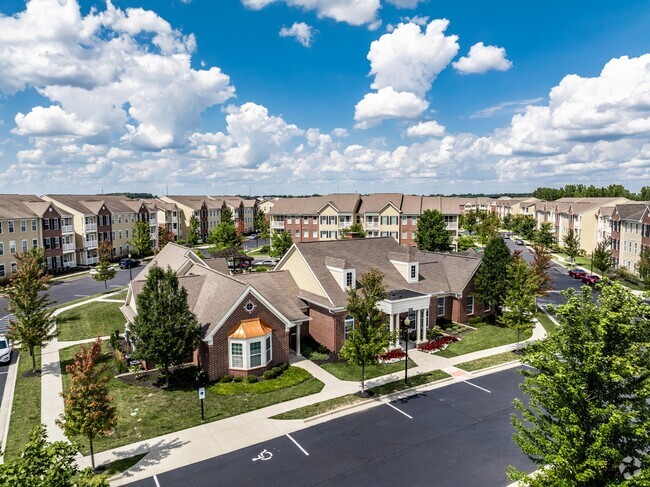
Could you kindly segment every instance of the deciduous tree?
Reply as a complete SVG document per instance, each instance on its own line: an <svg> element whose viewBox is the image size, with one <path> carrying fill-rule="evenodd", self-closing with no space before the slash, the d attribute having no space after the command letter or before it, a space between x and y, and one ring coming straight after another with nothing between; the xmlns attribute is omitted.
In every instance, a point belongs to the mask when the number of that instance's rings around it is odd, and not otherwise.
<svg viewBox="0 0 650 487"><path fill-rule="evenodd" d="M482 261L475 278L475 289L477 296L481 301L489 304L497 316L501 316L504 301L507 293L508 285L507 269L513 259L507 246L501 237L495 237L489 241L485 248Z"/></svg>
<svg viewBox="0 0 650 487"><path fill-rule="evenodd" d="M555 486L592 487L622 485L650 485L648 446L650 442L650 346L650 308L623 286L616 283L602 287L596 302L591 291L585 287L579 292L566 290L567 304L558 308L556 316L561 326L545 340L537 342L528 347L522 362L530 367L519 371L525 378L522 388L529 400L525 402L515 399L515 406L521 415L513 415L512 420L517 431L513 439L540 470L532 477L511 467L509 474L512 480L521 480L521 485L538 487ZM633 462L641 463L637 477L633 477L637 468Z"/></svg>
<svg viewBox="0 0 650 487"><path fill-rule="evenodd" d="M130 328L134 342L135 354L138 358L154 362L164 371L167 387L169 384L169 366L183 364L199 344L200 336L200 328L195 316L189 308L186 289L180 285L177 275L170 269L164 270L154 265L149 270L143 289L137 296L137 308L138 312Z"/></svg>
<svg viewBox="0 0 650 487"><path fill-rule="evenodd" d="M117 270L110 265L111 247L108 241L104 240L99 243L98 251L99 261L95 269L96 273L92 274L93 279L105 283L105 290L107 290L107 282L115 277Z"/></svg>
<svg viewBox="0 0 650 487"><path fill-rule="evenodd" d="M592 254L592 263L593 267L600 271L601 275L605 275L612 267L614 262L610 246L611 242L608 238L598 243Z"/></svg>
<svg viewBox="0 0 650 487"><path fill-rule="evenodd" d="M501 222L499 216L492 212L486 211L482 211L479 213L480 221L477 230L478 230L479 240L482 245L484 245L491 239L498 235Z"/></svg>
<svg viewBox="0 0 650 487"><path fill-rule="evenodd" d="M71 444L64 441L48 442L46 430L44 425L39 425L30 432L29 440L25 445L19 457L0 465L0 485L22 487L65 487L69 486L86 487L108 487L108 482L105 476L96 475L88 469L79 472L75 459L78 450Z"/></svg>
<svg viewBox="0 0 650 487"><path fill-rule="evenodd" d="M472 236L466 235L462 235L457 238L458 251L463 252L471 248L476 250L478 247Z"/></svg>
<svg viewBox="0 0 650 487"><path fill-rule="evenodd" d="M260 238L265 239L269 238L269 221L266 214L262 211L258 210L255 217L255 228Z"/></svg>
<svg viewBox="0 0 650 487"><path fill-rule="evenodd" d="M351 364L361 366L361 380L362 392L365 392L365 366L377 363L377 356L383 352L389 345L393 336L389 331L384 321L382 312L377 308L377 303L386 298L386 292L383 282L383 274L376 269L373 269L362 275L360 282L364 293L361 293L354 287L349 290L348 297L347 311L354 319L354 328L349 334L340 353L341 357L347 360Z"/></svg>
<svg viewBox="0 0 650 487"><path fill-rule="evenodd" d="M230 222L223 221L213 229L208 236L208 242L212 246L207 250L211 253L216 253L227 248L239 248L244 240L231 221Z"/></svg>
<svg viewBox="0 0 650 487"><path fill-rule="evenodd" d="M47 308L53 303L45 292L50 276L47 275L39 259L30 252L15 254L17 262L17 272L11 276L11 285L4 291L8 304L7 310L15 316L9 320L8 338L21 343L21 347L28 349L32 362L32 371L36 373L36 361L34 353L35 348L43 346L56 336L53 326L54 325L53 310Z"/></svg>
<svg viewBox="0 0 650 487"><path fill-rule="evenodd" d="M549 252L543 245L535 244L532 248L533 259L531 263L532 268L537 280L537 294L544 296L548 294L554 287L553 279L551 277L549 273L551 266L551 257Z"/></svg>
<svg viewBox="0 0 650 487"><path fill-rule="evenodd" d="M650 247L644 247L641 251L639 256L639 260L636 265L637 271L645 286L646 290L650 290Z"/></svg>
<svg viewBox="0 0 650 487"><path fill-rule="evenodd" d="M534 237L534 242L549 248L556 243L555 236L553 232L552 227L550 222L545 222L540 225L540 228L535 232Z"/></svg>
<svg viewBox="0 0 650 487"><path fill-rule="evenodd" d="M503 315L499 318L499 322L517 332L517 348L519 348L520 338L521 333L532 330L534 321L533 321L536 308L536 301L538 286L538 280L533 270L523 258L517 257L508 265L507 274L509 284L506 296L504 302L504 310Z"/></svg>
<svg viewBox="0 0 650 487"><path fill-rule="evenodd" d="M577 256L581 255L582 251L580 245L580 238L577 234L573 229L569 229L567 233L563 238L563 245L564 243L563 251L569 258L572 264Z"/></svg>
<svg viewBox="0 0 650 487"><path fill-rule="evenodd" d="M418 219L415 239L418 249L426 251L437 252L448 252L451 248L452 236L446 229L446 225L443 215L437 210L425 210Z"/></svg>
<svg viewBox="0 0 650 487"><path fill-rule="evenodd" d="M367 237L365 231L363 227L364 226L359 223L355 223L348 227L343 229L341 233L345 236L349 233L353 233L357 234L358 238L363 238Z"/></svg>
<svg viewBox="0 0 650 487"><path fill-rule="evenodd" d="M221 213L221 223L232 223L234 226L233 219L233 213L231 209L226 205L225 204L222 208Z"/></svg>
<svg viewBox="0 0 650 487"><path fill-rule="evenodd" d="M292 245L293 243L292 237L290 233L284 231L279 233L273 233L271 236L271 245L269 255L273 257L279 258L283 257Z"/></svg>
<svg viewBox="0 0 650 487"><path fill-rule="evenodd" d="M160 226L158 230L158 248L161 249L168 243L174 241L174 233L168 230L164 226Z"/></svg>
<svg viewBox="0 0 650 487"><path fill-rule="evenodd" d="M189 221L187 241L188 246L192 247L196 246L199 242L200 238L200 222L196 215L192 215Z"/></svg>
<svg viewBox="0 0 650 487"><path fill-rule="evenodd" d="M63 429L67 436L85 436L89 441L92 468L95 468L94 453L94 439L110 432L117 422L116 408L112 404L114 398L108 394L108 367L105 363L103 366L98 365L98 360L101 354L101 340L99 336L88 350L83 344L79 353L74 354L73 363L65 367L71 378L69 389L61 394L64 399L64 412L57 422Z"/></svg>
<svg viewBox="0 0 650 487"><path fill-rule="evenodd" d="M147 252L151 251L153 243L152 242L149 226L149 222L137 220L134 224L132 234L131 244L139 256L144 256Z"/></svg>

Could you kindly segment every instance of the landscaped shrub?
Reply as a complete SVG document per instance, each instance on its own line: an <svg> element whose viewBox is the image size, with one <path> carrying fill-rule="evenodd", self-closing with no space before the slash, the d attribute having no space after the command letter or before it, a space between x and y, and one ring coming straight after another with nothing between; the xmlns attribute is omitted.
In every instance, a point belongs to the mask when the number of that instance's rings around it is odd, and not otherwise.
<svg viewBox="0 0 650 487"><path fill-rule="evenodd" d="M321 344L319 344L317 348L317 350L319 353L329 355L330 351L327 347Z"/></svg>
<svg viewBox="0 0 650 487"><path fill-rule="evenodd" d="M379 363L384 364L388 364L397 362L405 359L406 354L403 350L399 349L395 349L387 352L379 356L378 359Z"/></svg>
<svg viewBox="0 0 650 487"><path fill-rule="evenodd" d="M233 377L227 374L223 376L222 376L219 381L221 383L228 383L233 381Z"/></svg>
<svg viewBox="0 0 650 487"><path fill-rule="evenodd" d="M284 369L281 367L277 366L278 367L274 367L271 369L277 378L278 377L284 372Z"/></svg>
<svg viewBox="0 0 650 487"><path fill-rule="evenodd" d="M260 253L267 254L270 252L270 245L265 245L260 248Z"/></svg>
<svg viewBox="0 0 650 487"><path fill-rule="evenodd" d="M124 357L123 353L118 348L114 348L114 362L115 368L118 374L120 374L128 372L129 368Z"/></svg>
<svg viewBox="0 0 650 487"><path fill-rule="evenodd" d="M270 380L275 378L276 376L276 374L272 371L274 370L266 370L263 374L263 378L266 380ZM249 383L250 381L250 377L254 377L253 376L249 376Z"/></svg>
<svg viewBox="0 0 650 487"><path fill-rule="evenodd" d="M441 327L437 325L427 330L427 339L430 341L442 336L442 329Z"/></svg>
<svg viewBox="0 0 650 487"><path fill-rule="evenodd" d="M301 344L301 354L305 357L310 358L312 353L313 353L313 349L307 345L303 344L302 346Z"/></svg>
<svg viewBox="0 0 650 487"><path fill-rule="evenodd" d="M488 324L488 319L487 321L486 317L479 316L475 317L473 317L469 319L468 320L468 324L473 327L478 328L487 324Z"/></svg>
<svg viewBox="0 0 650 487"><path fill-rule="evenodd" d="M434 353L438 351L443 350L452 343L459 341L459 339L453 336L446 335L442 337L423 344L418 345L418 350L429 353Z"/></svg>
<svg viewBox="0 0 650 487"><path fill-rule="evenodd" d="M233 380L234 382L239 383L243 382L243 377L239 376L235 376Z"/></svg>
<svg viewBox="0 0 650 487"><path fill-rule="evenodd" d="M110 347L114 350L119 350L119 341L115 334L111 334L109 340Z"/></svg>
<svg viewBox="0 0 650 487"><path fill-rule="evenodd" d="M437 325L441 326L443 329L448 325L452 324L452 321L449 319L442 317L438 317L436 321L437 323Z"/></svg>
<svg viewBox="0 0 650 487"><path fill-rule="evenodd" d="M329 359L329 355L328 354L314 351L315 352L312 352L309 358L310 360L315 361L325 361Z"/></svg>
<svg viewBox="0 0 650 487"><path fill-rule="evenodd" d="M259 381L258 376L250 374L252 375L248 375L247 380L248 383L255 383Z"/></svg>
<svg viewBox="0 0 650 487"><path fill-rule="evenodd" d="M283 372L287 370L289 366L289 364L285 362L285 363L280 364L280 366L279 366L282 370Z"/></svg>

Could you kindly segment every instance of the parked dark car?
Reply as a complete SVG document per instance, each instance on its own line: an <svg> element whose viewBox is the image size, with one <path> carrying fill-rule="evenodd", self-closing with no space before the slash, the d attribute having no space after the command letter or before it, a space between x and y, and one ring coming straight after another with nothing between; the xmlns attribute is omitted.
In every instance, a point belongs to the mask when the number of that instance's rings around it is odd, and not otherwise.
<svg viewBox="0 0 650 487"><path fill-rule="evenodd" d="M515 242L516 245L524 245L524 243L522 239L516 239Z"/></svg>
<svg viewBox="0 0 650 487"><path fill-rule="evenodd" d="M140 265L140 261L135 259L130 258L126 258L121 260L120 259L119 266L121 269L127 269L137 267Z"/></svg>
<svg viewBox="0 0 650 487"><path fill-rule="evenodd" d="M586 275L582 278L582 282L589 285L594 285L598 283L601 279L599 276L591 274L592 275Z"/></svg>
<svg viewBox="0 0 650 487"><path fill-rule="evenodd" d="M581 269L570 269L568 273L569 276L575 279L581 279L587 275L586 271L585 271Z"/></svg>

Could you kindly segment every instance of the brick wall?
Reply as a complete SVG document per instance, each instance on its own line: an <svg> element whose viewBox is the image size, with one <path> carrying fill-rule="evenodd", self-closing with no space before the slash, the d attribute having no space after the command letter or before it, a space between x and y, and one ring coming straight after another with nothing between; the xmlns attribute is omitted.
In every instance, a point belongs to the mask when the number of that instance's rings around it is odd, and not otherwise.
<svg viewBox="0 0 650 487"><path fill-rule="evenodd" d="M478 300L475 295L474 284L474 280L473 278L466 287L460 300L455 298L447 298L452 300L452 308L451 317L452 321L466 324L469 318L479 316L483 316L487 314L484 309L483 303ZM466 312L467 299L468 296L474 296L474 313L468 316Z"/></svg>
<svg viewBox="0 0 650 487"><path fill-rule="evenodd" d="M332 315L327 309L311 304L310 306L309 315L312 319L309 323L309 333L312 338L332 351L337 352L342 348L344 341L344 322L347 315L346 311Z"/></svg>
<svg viewBox="0 0 650 487"><path fill-rule="evenodd" d="M285 324L251 294L235 310L213 337L213 345L203 343L195 354L195 359L202 368L207 371L210 380L215 380L226 374L235 376L262 375L264 371L289 361L289 334L285 329ZM267 365L248 370L234 370L229 368L229 360L228 337L234 328L243 320L259 317L267 325L273 329L272 336L272 361ZM245 305L250 301L256 306L251 313L245 310ZM263 357L265 352L263 348Z"/></svg>

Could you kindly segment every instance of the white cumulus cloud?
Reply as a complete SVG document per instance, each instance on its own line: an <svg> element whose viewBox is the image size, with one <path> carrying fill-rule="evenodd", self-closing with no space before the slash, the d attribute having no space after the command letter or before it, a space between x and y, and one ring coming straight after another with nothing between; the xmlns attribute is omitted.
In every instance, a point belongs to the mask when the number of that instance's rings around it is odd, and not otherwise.
<svg viewBox="0 0 650 487"><path fill-rule="evenodd" d="M387 0L387 2L401 8L409 9L416 8L418 4L424 0Z"/></svg>
<svg viewBox="0 0 650 487"><path fill-rule="evenodd" d="M273 3L284 1L288 6L300 7L306 10L315 11L319 17L331 18L337 21L346 23L357 26L366 24L375 27L377 21L376 17L380 6L380 0L242 0L242 3L249 8L259 10Z"/></svg>
<svg viewBox="0 0 650 487"><path fill-rule="evenodd" d="M423 111L428 108L428 102L409 92L397 92L391 86L379 89L376 93L368 93L364 97L355 107L355 119L357 128L367 128L387 118L402 118L411 119L419 117Z"/></svg>
<svg viewBox="0 0 650 487"><path fill-rule="evenodd" d="M33 107L29 114L18 113L15 118L16 128L11 132L18 135L33 136L50 136L73 135L88 137L97 135L106 128L95 126L92 122L81 120L73 113L67 113L58 106L53 105L47 108L39 106Z"/></svg>
<svg viewBox="0 0 650 487"><path fill-rule="evenodd" d="M445 127L439 124L435 121L429 121L425 122L421 122L417 124L411 126L406 130L406 135L410 137L442 137L445 133Z"/></svg>
<svg viewBox="0 0 650 487"><path fill-rule="evenodd" d="M486 45L482 42L478 42L470 48L468 55L460 58L459 60L453 63L453 67L461 74L481 74L490 70L503 71L509 70L513 65L511 61L507 59L505 48L494 46Z"/></svg>
<svg viewBox="0 0 650 487"><path fill-rule="evenodd" d="M292 26L290 27L283 26L278 34L282 37L293 37L301 44L306 47L310 47L312 43L313 30L311 26L303 22L294 22Z"/></svg>

